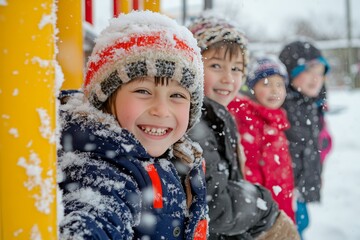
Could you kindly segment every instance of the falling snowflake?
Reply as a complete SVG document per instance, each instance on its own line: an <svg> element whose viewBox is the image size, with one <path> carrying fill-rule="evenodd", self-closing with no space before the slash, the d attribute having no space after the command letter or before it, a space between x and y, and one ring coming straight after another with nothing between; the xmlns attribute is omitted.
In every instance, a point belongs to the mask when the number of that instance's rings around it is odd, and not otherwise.
<svg viewBox="0 0 360 240"><path fill-rule="evenodd" d="M257 202L256 203L258 208L262 210L266 210L268 209L266 205L267 203L267 202L260 198L257 198Z"/></svg>
<svg viewBox="0 0 360 240"><path fill-rule="evenodd" d="M280 186L276 185L277 186L273 186L272 189L275 195L277 196L282 190L282 188Z"/></svg>
<svg viewBox="0 0 360 240"><path fill-rule="evenodd" d="M276 153L274 156L274 160L279 166L280 164L280 158Z"/></svg>

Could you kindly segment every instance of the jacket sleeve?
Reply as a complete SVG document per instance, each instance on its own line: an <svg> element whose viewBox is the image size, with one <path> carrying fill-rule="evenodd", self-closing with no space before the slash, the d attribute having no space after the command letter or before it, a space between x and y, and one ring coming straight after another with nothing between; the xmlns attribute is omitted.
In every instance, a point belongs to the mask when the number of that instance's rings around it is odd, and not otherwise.
<svg viewBox="0 0 360 240"><path fill-rule="evenodd" d="M289 145L289 149L293 162L293 169L295 181L295 185L298 190L301 194L299 200L304 201L310 202L314 201L318 201L320 197L320 192L321 174L322 168L320 160L320 155L318 149L318 139L314 139L314 138L310 129L305 127L298 126L290 128L291 130L286 131L286 135L290 143Z"/></svg>
<svg viewBox="0 0 360 240"><path fill-rule="evenodd" d="M60 239L133 239L133 227L138 223L141 204L139 191L137 185L131 178L105 163L100 163L92 159L86 154L65 153L59 159L59 172L64 174L64 178L59 184L63 194L62 200L64 211L64 215L59 224L60 234Z"/></svg>
<svg viewBox="0 0 360 240"><path fill-rule="evenodd" d="M239 235L248 232L255 235L268 229L274 222L278 214L278 205L273 201L269 192L263 188L252 184L244 180L234 181L230 179L230 171L228 163L220 156L216 140L210 129L209 130L203 121L197 124L190 134L192 139L200 144L203 149L203 155L206 165L207 202L208 200L210 222L209 223L209 230L210 234L221 234L230 236L235 235Z"/></svg>

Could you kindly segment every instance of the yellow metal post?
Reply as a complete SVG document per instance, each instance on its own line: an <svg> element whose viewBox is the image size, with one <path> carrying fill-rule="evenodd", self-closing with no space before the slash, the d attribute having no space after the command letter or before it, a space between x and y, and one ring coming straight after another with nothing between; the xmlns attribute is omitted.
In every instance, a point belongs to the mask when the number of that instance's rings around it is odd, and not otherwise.
<svg viewBox="0 0 360 240"><path fill-rule="evenodd" d="M118 16L121 13L129 13L131 10L130 4L131 6L130 0L113 0L114 8L114 16Z"/></svg>
<svg viewBox="0 0 360 240"><path fill-rule="evenodd" d="M1 31L0 52L0 239L57 239L56 188L56 157L55 126L56 110L55 93L61 81L61 74L56 74L55 69L58 69L55 58L55 33L56 9L55 0L33 0L29 1L3 0L0 4L0 27Z"/></svg>
<svg viewBox="0 0 360 240"><path fill-rule="evenodd" d="M84 58L83 49L83 41L82 18L82 1L76 0L58 0L58 5L57 24L59 31L58 37L59 37L58 45L59 51L57 58L64 74L64 82L61 89L78 89L81 87L83 80Z"/></svg>
<svg viewBox="0 0 360 240"><path fill-rule="evenodd" d="M160 0L144 0L144 10L150 10L154 12L160 12Z"/></svg>

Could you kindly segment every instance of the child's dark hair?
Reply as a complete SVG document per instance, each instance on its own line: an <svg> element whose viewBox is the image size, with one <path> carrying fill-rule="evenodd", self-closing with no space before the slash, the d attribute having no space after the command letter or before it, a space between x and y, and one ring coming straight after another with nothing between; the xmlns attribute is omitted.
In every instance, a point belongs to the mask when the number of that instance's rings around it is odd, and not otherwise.
<svg viewBox="0 0 360 240"><path fill-rule="evenodd" d="M217 53L218 53L223 49L225 49L223 58L226 59L227 55L231 59L238 57L240 53L244 58L244 61L242 71L244 74L244 81L245 79L245 74L246 74L245 70L247 66L247 63L245 53L246 55L244 48L240 45L237 43L233 41L223 40L224 41L217 42L209 46L209 47L202 51L202 53L209 50L214 50L216 54Z"/></svg>
<svg viewBox="0 0 360 240"><path fill-rule="evenodd" d="M220 50L225 49L224 57L225 59L228 53L231 60L233 57L237 57L240 54L244 55L244 52L239 44L233 41L228 41L224 40L213 44L204 51L214 49L217 54Z"/></svg>

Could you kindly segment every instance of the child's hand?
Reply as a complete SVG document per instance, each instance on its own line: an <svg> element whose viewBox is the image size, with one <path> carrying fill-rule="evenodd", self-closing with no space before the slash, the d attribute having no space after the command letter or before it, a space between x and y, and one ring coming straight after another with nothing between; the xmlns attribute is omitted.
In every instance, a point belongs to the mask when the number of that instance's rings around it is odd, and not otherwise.
<svg viewBox="0 0 360 240"><path fill-rule="evenodd" d="M186 173L196 165L200 164L202 159L202 149L198 143L193 141L186 136L183 136L179 141L174 144L173 151L174 156L178 158L184 166Z"/></svg>

